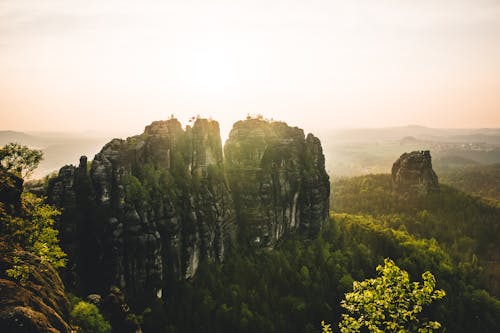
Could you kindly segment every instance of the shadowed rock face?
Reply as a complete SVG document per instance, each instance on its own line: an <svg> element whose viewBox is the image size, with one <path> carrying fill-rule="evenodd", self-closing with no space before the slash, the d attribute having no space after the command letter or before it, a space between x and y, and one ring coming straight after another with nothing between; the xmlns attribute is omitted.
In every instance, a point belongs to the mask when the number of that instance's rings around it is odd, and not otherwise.
<svg viewBox="0 0 500 333"><path fill-rule="evenodd" d="M63 282L55 270L49 265L42 264L34 255L17 249L14 254L21 260L21 264L30 266L30 277L24 286L3 276L5 269L12 267L14 252L9 252L0 241L0 331L12 333L29 333L33 332L48 333L68 333L73 331L64 319L68 317L68 304L64 292Z"/></svg>
<svg viewBox="0 0 500 333"><path fill-rule="evenodd" d="M225 145L226 168L236 208L240 239L252 242L257 246L273 246L288 232L296 229L308 235L316 234L328 217L329 203L329 178L325 171L321 142L310 133L306 139L303 131L296 127L290 127L282 122L269 122L257 119L236 122Z"/></svg>
<svg viewBox="0 0 500 333"><path fill-rule="evenodd" d="M88 171L86 158L82 158L79 167L66 166L61 169L58 176L49 183L48 192L49 201L64 209L61 219L61 231L62 243L76 269L79 280L77 284L83 292L103 292L113 285L119 286L133 298L151 298L161 295L169 280L193 277L201 260L222 261L226 247L234 232L234 215L228 189L224 179L221 143L218 122L199 119L184 131L176 119L159 121L147 126L144 133L124 140L114 139L95 156Z"/></svg>
<svg viewBox="0 0 500 333"><path fill-rule="evenodd" d="M21 201L21 194L23 190L23 180L18 177L0 169L0 332L19 333L29 333L33 332L48 333L68 333L72 331L66 321L68 317L68 303L65 297L65 291L63 283L57 272L48 264L42 262L34 255L26 251L7 245L2 236L5 214L12 214L16 216L22 216ZM14 264L28 267L30 272L29 277L24 284L14 281L6 275L6 270L12 268ZM19 261L14 263L14 258Z"/></svg>
<svg viewBox="0 0 500 333"><path fill-rule="evenodd" d="M432 167L431 156L429 151L414 151L410 153L405 153L393 164L392 171L392 175L393 189L398 192L403 193L413 192L418 193L426 193L439 190L438 178Z"/></svg>
<svg viewBox="0 0 500 333"><path fill-rule="evenodd" d="M176 119L154 122L146 128L143 134L123 140L115 139L104 146L88 167L86 157L82 157L79 167L69 166L62 167L58 176L48 183L48 201L64 209L60 223L62 245L69 255L76 276L65 276L66 281L79 288L82 293L103 293L112 285L120 287L131 300L149 299L166 295L171 281L191 278L195 275L200 263L205 260L221 262L228 247L237 233L243 239L259 246L273 245L291 230L298 230L308 236L317 233L328 216L329 180L324 167L324 158L319 140L312 135L305 137L302 130L282 123L253 119L236 123L225 147L225 161L223 155L218 122L200 119L184 130Z"/></svg>
<svg viewBox="0 0 500 333"><path fill-rule="evenodd" d="M20 207L21 195L23 188L23 179L13 174L6 171L0 165L0 202L7 213L12 214L19 210Z"/></svg>

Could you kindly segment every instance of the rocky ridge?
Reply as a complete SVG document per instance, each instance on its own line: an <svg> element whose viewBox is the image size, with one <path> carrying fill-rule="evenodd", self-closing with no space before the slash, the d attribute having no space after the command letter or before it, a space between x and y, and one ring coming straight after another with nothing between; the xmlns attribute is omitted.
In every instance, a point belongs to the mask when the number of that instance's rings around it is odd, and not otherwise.
<svg viewBox="0 0 500 333"><path fill-rule="evenodd" d="M225 147L225 159L223 155L218 122L200 118L184 130L176 118L164 121L157 121L146 127L144 133L124 140L115 139L104 146L90 164L84 156L78 166L64 166L56 177L50 180L47 193L49 202L63 209L60 223L62 244L74 266L74 275L65 278L83 293L104 293L113 285L120 287L132 300L162 298L171 281L194 278L200 263L204 260L222 262L226 251L237 235L259 246L273 245L288 232L296 229L308 235L317 233L328 216L329 180L324 168L324 158L319 140L310 134L306 138L302 130L290 127L283 123L252 119L236 123Z"/></svg>
<svg viewBox="0 0 500 333"><path fill-rule="evenodd" d="M234 215L228 189L223 176L222 151L218 122L199 119L184 131L176 119L165 121L157 121L146 127L144 133L124 140L115 139L105 145L89 166L86 158L82 156L79 166L64 166L57 177L49 181L48 192L49 202L64 209L61 221L61 234L62 244L75 266L79 282L73 279L82 291L105 292L112 284L122 288L127 294L146 298L161 297L167 281L193 277L201 260L222 261L227 244L234 233ZM95 276L94 271L100 272L99 276Z"/></svg>

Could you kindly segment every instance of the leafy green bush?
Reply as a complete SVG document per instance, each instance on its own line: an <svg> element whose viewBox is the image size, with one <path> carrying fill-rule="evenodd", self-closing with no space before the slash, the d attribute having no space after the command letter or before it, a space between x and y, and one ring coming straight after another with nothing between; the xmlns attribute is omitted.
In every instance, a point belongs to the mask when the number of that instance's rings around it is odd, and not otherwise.
<svg viewBox="0 0 500 333"><path fill-rule="evenodd" d="M0 229L4 229L5 239L8 245L13 247L20 246L25 250L36 255L41 264L49 264L55 268L65 267L66 261L66 255L59 245L58 235L58 231L55 227L55 218L62 213L58 210L50 205L44 203L42 199L29 192L24 192L21 197L22 211L21 217L10 215L4 212L0 212ZM29 267L18 257L13 257L14 266L6 270L7 275L12 278L24 283L28 280L30 273Z"/></svg>
<svg viewBox="0 0 500 333"><path fill-rule="evenodd" d="M70 313L73 323L79 327L78 331L82 333L107 333L111 332L111 327L110 323L103 318L98 309L95 305L83 301L79 301Z"/></svg>
<svg viewBox="0 0 500 333"><path fill-rule="evenodd" d="M371 332L392 332L407 333L411 332L430 333L441 327L441 323L434 321L429 321L420 318L424 306L431 304L433 300L439 299L445 296L445 292L435 288L436 281L433 275L428 271L422 274L423 284L416 282L410 282L409 274L404 270L400 269L392 260L385 259L384 264L377 267L379 277L353 283L353 292L347 293L341 305L348 313L342 315L342 320L339 326L341 333L359 332L364 327Z"/></svg>

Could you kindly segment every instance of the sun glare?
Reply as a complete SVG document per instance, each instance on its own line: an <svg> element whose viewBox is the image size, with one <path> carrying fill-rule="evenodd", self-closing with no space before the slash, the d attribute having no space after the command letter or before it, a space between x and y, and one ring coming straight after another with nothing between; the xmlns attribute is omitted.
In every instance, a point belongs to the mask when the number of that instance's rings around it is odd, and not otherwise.
<svg viewBox="0 0 500 333"><path fill-rule="evenodd" d="M237 79L235 63L231 55L230 50L220 47L205 47L201 48L195 48L191 49L185 58L180 60L177 64L178 75L183 85L187 88L201 93L218 94L225 92L236 83Z"/></svg>

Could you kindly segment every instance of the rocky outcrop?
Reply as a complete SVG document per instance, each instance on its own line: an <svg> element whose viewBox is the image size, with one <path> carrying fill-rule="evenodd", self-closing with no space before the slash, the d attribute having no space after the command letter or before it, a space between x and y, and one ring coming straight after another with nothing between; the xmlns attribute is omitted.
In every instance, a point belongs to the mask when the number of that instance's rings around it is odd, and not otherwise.
<svg viewBox="0 0 500 333"><path fill-rule="evenodd" d="M23 190L23 180L18 177L0 169L0 332L19 333L27 333L36 332L45 333L72 332L65 318L68 318L68 305L65 295L65 289L62 281L57 272L48 263L42 263L38 257L31 253L23 250L14 244L4 241L4 237L9 230L4 230L6 221L10 221L13 217L20 218L23 214L21 207L21 194ZM30 272L27 278L23 283L14 280L6 275L6 270L11 269L15 264Z"/></svg>
<svg viewBox="0 0 500 333"><path fill-rule="evenodd" d="M272 246L290 231L297 230L309 235L317 233L328 217L329 205L329 178L325 171L325 163L319 139L310 134L306 138L302 129L291 127L282 122L272 122L259 119L248 119L235 123L225 146L226 167L236 209L240 238L259 247Z"/></svg>
<svg viewBox="0 0 500 333"><path fill-rule="evenodd" d="M271 247L290 231L297 230L306 235L316 234L328 217L329 180L324 167L325 162L319 139L310 134L306 137L301 129L289 127L285 123L251 119L236 123L225 146L225 159L223 155L218 122L199 118L184 130L176 118L165 121L157 121L146 127L143 134L122 140L114 139L102 148L90 164L83 156L78 167L65 165L48 184L48 201L64 209L60 221L62 247L69 254L71 271L64 278L83 294L104 293L113 285L123 290L132 304L149 302L155 298L163 298L174 281L194 277L202 261L222 262L228 247L237 234L248 243Z"/></svg>
<svg viewBox="0 0 500 333"><path fill-rule="evenodd" d="M410 153L405 153L393 164L392 171L392 181L394 191L401 193L426 193L439 190L438 178L432 167L431 155L429 151L414 151Z"/></svg>
<svg viewBox="0 0 500 333"><path fill-rule="evenodd" d="M0 331L12 333L29 333L33 332L46 333L72 332L71 328L64 319L68 317L68 304L64 292L64 285L56 271L49 265L43 264L33 255L25 251L17 250L13 252L7 249L4 244L0 242ZM12 267L14 256L19 259L18 265L26 265L30 270L30 275L28 281L22 285L18 282L11 280L4 275L5 270Z"/></svg>
<svg viewBox="0 0 500 333"><path fill-rule="evenodd" d="M0 166L0 203L7 213L12 214L19 210L20 206L20 202L21 196L23 189L23 179L5 170Z"/></svg>
<svg viewBox="0 0 500 333"><path fill-rule="evenodd" d="M124 140L114 139L96 155L89 168L85 157L81 159L79 167L66 166L61 169L58 176L50 181L48 188L48 201L64 209L61 219L61 231L62 245L75 265L78 279L75 283L82 293L101 293L108 290L111 285L119 286L132 300L149 299L162 296L169 281L194 277L201 260L222 261L227 245L235 231L233 206L224 175L222 149L218 122L198 118L193 126L183 130L176 118L165 121L157 121L146 127L144 133Z"/></svg>

